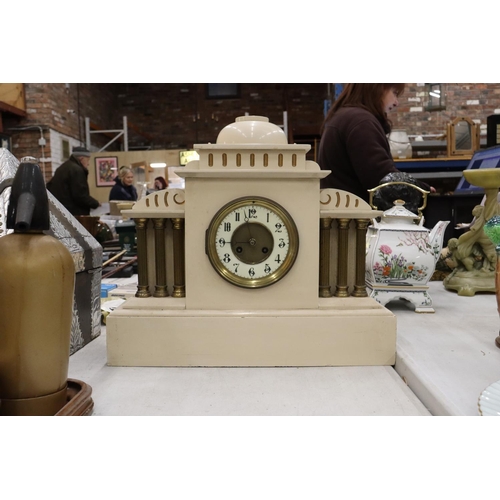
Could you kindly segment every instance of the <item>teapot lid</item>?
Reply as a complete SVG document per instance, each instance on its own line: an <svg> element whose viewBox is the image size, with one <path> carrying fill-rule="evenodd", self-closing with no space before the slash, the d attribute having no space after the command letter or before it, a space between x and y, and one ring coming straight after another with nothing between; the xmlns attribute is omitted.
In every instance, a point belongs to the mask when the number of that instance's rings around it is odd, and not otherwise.
<svg viewBox="0 0 500 500"><path fill-rule="evenodd" d="M420 217L412 212L408 210L404 207L405 201L400 199L396 199L398 200L394 200L394 207L391 208L383 212L382 219L388 219L405 220L412 221L414 220L419 221Z"/></svg>

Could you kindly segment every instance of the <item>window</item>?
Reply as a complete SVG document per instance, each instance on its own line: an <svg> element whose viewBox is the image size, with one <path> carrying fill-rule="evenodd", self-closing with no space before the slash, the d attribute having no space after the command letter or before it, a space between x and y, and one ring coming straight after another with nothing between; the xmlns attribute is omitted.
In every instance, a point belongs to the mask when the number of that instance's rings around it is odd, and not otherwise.
<svg viewBox="0 0 500 500"><path fill-rule="evenodd" d="M445 110L445 98L443 89L441 84L437 83L427 83L428 100L427 105L425 109L429 111L441 110Z"/></svg>
<svg viewBox="0 0 500 500"><path fill-rule="evenodd" d="M70 147L69 142L67 139L63 139L61 140L62 156L62 160L64 161L70 158Z"/></svg>
<svg viewBox="0 0 500 500"><path fill-rule="evenodd" d="M207 98L211 99L232 98L240 98L240 84L236 83L210 83L206 85L206 92Z"/></svg>
<svg viewBox="0 0 500 500"><path fill-rule="evenodd" d="M2 134L0 134L0 148L4 148L10 150L10 137L6 135Z"/></svg>

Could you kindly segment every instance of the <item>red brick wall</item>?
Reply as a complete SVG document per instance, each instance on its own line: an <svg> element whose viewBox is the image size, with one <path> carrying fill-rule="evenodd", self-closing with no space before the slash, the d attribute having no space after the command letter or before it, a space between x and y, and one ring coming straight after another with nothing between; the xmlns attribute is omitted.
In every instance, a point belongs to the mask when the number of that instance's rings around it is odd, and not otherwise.
<svg viewBox="0 0 500 500"><path fill-rule="evenodd" d="M143 137L132 130L129 134L129 143L131 147L151 144L154 149L165 148L191 148L193 144L215 142L218 134L223 127L233 122L236 117L247 113L267 116L272 123L283 124L283 111L288 111L290 129L296 135L317 134L323 118L323 101L326 96L327 84L240 84L240 97L227 99L207 99L205 84L175 84L122 84L118 98L120 112L126 116L130 124L149 135L150 139Z"/></svg>
<svg viewBox="0 0 500 500"><path fill-rule="evenodd" d="M88 116L103 129L116 128L121 118L118 114L116 118L116 89L114 84L66 84L30 83L25 85L26 104L27 118L4 114L3 119L5 133L11 133L12 152L19 160L24 156L33 156L42 162L42 155L47 159L45 163L46 179L50 177L51 168L50 155L50 140L48 128L80 140L84 145L85 141L85 117ZM101 146L108 142L109 138L92 135L92 143ZM42 127L43 134L46 141L43 151L39 143L41 135L38 127ZM15 131L11 128L33 127L29 130Z"/></svg>
<svg viewBox="0 0 500 500"><path fill-rule="evenodd" d="M406 85L406 89L400 100L400 104L396 111L391 113L390 117L394 128L406 129L408 134L445 134L447 123L457 117L466 116L485 126L487 116L494 114L495 109L500 109L500 84L496 83L483 84L459 83L448 83L442 84L442 90L445 94L445 101L446 109L439 111L412 111L412 108L425 107L428 98L421 93L425 93L426 87L411 83Z"/></svg>
<svg viewBox="0 0 500 500"><path fill-rule="evenodd" d="M19 160L24 156L32 156L38 159L43 157L50 157L50 146L48 138L47 128L52 126L52 104L50 98L50 88L49 84L34 83L29 84L25 84L25 95L27 118L22 118L11 115L4 114L3 119L5 132L12 134L11 139L12 152ZM46 143L42 151L39 141L41 136L43 132ZM14 131L10 128L17 128L31 127L31 129L22 131ZM42 132L38 127L41 127Z"/></svg>
<svg viewBox="0 0 500 500"><path fill-rule="evenodd" d="M272 123L282 124L284 111L288 111L289 129L289 141L305 141L318 134L323 118L323 108L327 93L327 83L262 83L240 84L240 97L233 99L207 99L205 83L178 83L100 84L25 83L27 118L22 118L6 113L2 114L4 133L11 133L13 153L18 158L27 155L41 157L41 147L37 144L41 134L38 129L20 132L9 131L9 127L42 126L47 144L44 151L46 158L50 158L48 127L85 143L85 129L84 118L88 117L100 129L122 129L124 116L128 116L129 149L149 148L153 149L190 148L196 143L215 142L219 131L237 117L246 113L267 116ZM399 108L390 114L394 128L402 128L412 135L444 134L449 121L458 116L467 116L483 125L483 137L487 117L500 107L500 84L445 83L441 85L446 97L446 109L441 111L426 111L426 86L410 83L401 99ZM92 146L102 147L111 139L107 136L92 134ZM121 150L120 143L116 142L108 150ZM48 163L47 172L52 171Z"/></svg>

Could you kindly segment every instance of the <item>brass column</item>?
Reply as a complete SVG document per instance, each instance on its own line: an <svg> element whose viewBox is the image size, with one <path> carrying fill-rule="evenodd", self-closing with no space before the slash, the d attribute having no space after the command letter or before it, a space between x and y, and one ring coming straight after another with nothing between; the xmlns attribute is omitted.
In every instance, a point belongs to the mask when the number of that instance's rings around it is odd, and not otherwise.
<svg viewBox="0 0 500 500"><path fill-rule="evenodd" d="M366 238L367 228L370 222L370 219L355 219L356 229L356 266L354 290L352 294L355 297L366 297L368 296L365 283L366 253Z"/></svg>
<svg viewBox="0 0 500 500"><path fill-rule="evenodd" d="M155 269L156 277L155 290L153 294L154 297L167 297L168 295L167 286L165 248L166 243L165 240L165 218L153 218L155 245Z"/></svg>
<svg viewBox="0 0 500 500"><path fill-rule="evenodd" d="M173 234L174 264L174 283L172 296L178 298L185 297L185 260L184 256L185 250L185 245L184 218L172 218Z"/></svg>
<svg viewBox="0 0 500 500"><path fill-rule="evenodd" d="M147 226L148 218L138 218L133 220L136 224L137 238L137 246L138 268L138 288L135 296L142 298L150 297L151 293L149 292L148 275L147 241Z"/></svg>
<svg viewBox="0 0 500 500"><path fill-rule="evenodd" d="M328 217L326 218L320 218L320 250L319 273L319 297L330 297L333 295L331 290L330 281L330 243L331 225L332 219Z"/></svg>
<svg viewBox="0 0 500 500"><path fill-rule="evenodd" d="M346 218L341 218L337 220L339 232L338 246L337 277L337 283L336 290L334 294L337 297L349 297L347 282L348 260L348 235L350 219Z"/></svg>

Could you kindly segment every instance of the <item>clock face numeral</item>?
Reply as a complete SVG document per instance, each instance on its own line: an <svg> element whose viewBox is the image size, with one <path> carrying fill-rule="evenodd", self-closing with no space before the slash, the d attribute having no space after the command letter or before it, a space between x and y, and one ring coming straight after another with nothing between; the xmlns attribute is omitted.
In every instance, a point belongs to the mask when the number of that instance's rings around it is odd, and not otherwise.
<svg viewBox="0 0 500 500"><path fill-rule="evenodd" d="M257 288L270 285L283 277L293 265L298 251L298 233L292 218L282 207L271 200L258 197L252 198L248 197L236 200L223 207L215 216L207 232L207 253L212 264L218 273L233 284L249 288Z"/></svg>

